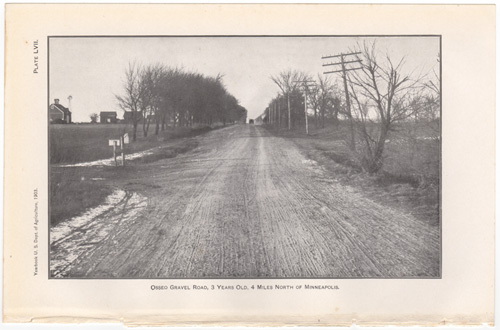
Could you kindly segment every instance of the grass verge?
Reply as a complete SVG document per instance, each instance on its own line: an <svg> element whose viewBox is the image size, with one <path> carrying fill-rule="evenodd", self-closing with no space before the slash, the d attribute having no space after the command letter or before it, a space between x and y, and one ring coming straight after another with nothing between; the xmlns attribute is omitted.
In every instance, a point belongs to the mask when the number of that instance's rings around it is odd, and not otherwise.
<svg viewBox="0 0 500 330"><path fill-rule="evenodd" d="M337 183L355 188L374 201L400 210L432 225L439 225L440 219L439 172L440 165L439 141L428 139L418 140L408 144L407 139L395 134L387 145L383 170L375 175L370 175L364 172L348 148L345 140L347 127L341 125L330 125L322 129L310 128L310 135L306 135L302 130L290 130L284 129L278 130L268 127L273 134L292 140L307 157L314 160L326 170Z"/></svg>
<svg viewBox="0 0 500 330"><path fill-rule="evenodd" d="M117 139L127 132L132 137L132 129L130 125L122 124L75 124L73 125L51 125L49 130L50 142L50 164L72 164L82 162L92 161L109 158L113 156L113 149L108 144L109 139ZM184 127L170 128L155 135L151 133L146 137L143 136L142 131L139 126L137 133L137 140L126 145L125 150L127 154L135 153L163 145L169 141L184 138L193 137L211 131L211 127L205 126L203 127Z"/></svg>

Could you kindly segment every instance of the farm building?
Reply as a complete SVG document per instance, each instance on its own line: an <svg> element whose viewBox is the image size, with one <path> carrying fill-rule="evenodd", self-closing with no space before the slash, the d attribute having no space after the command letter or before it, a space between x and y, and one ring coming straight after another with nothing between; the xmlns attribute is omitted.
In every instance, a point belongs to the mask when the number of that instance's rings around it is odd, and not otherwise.
<svg viewBox="0 0 500 330"><path fill-rule="evenodd" d="M59 103L59 99L55 99L53 105L52 103L49 107L49 119L50 123L71 123L71 114L70 110Z"/></svg>
<svg viewBox="0 0 500 330"><path fill-rule="evenodd" d="M117 123L117 112L105 111L104 112L100 112L100 122L101 124L112 123Z"/></svg>

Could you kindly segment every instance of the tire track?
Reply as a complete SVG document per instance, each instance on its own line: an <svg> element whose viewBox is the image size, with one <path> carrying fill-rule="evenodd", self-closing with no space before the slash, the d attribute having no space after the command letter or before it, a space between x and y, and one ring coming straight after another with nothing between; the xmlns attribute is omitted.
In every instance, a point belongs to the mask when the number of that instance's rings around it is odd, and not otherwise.
<svg viewBox="0 0 500 330"><path fill-rule="evenodd" d="M175 158L162 160L143 166L130 187L159 187L154 190L144 190L148 200L148 207L136 213L135 218L122 222L116 220L121 211L111 211L98 220L116 229L107 231L107 236L96 245L86 245L82 239L66 238L87 251L69 263L60 275L72 277L153 278L312 277L408 277L423 276L434 277L439 275L439 230L410 216L387 208L367 199L360 193L337 184L315 163L305 158L291 141L270 135L264 128L251 125L238 125L211 132L199 138L198 148Z"/></svg>
<svg viewBox="0 0 500 330"><path fill-rule="evenodd" d="M125 222L136 217L147 205L147 200L143 196L133 193L116 190L107 200L104 207L99 207L94 209L102 208L105 211L96 213L92 209L83 215L62 223L58 226L51 229L51 245L50 262L51 276L56 277L65 277L68 273L80 259L85 258L93 249L104 241L112 238L116 233L120 225Z"/></svg>

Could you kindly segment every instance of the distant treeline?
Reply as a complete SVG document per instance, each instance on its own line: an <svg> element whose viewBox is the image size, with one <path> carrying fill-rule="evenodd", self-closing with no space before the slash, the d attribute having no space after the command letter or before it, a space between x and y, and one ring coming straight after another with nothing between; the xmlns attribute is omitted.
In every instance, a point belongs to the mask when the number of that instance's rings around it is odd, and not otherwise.
<svg viewBox="0 0 500 330"><path fill-rule="evenodd" d="M161 64L145 65L130 62L125 72L122 94L116 95L120 108L125 111L125 120L133 124L133 140L136 141L136 132L138 126L141 122L144 136L148 135L150 127L154 127L154 133L157 134L168 126L178 127L199 124L211 125L215 123L227 124L239 121L246 122L247 110L239 104L238 100L227 91L222 81L223 75L219 74L215 77L209 77L199 73L187 72L182 69L169 67Z"/></svg>

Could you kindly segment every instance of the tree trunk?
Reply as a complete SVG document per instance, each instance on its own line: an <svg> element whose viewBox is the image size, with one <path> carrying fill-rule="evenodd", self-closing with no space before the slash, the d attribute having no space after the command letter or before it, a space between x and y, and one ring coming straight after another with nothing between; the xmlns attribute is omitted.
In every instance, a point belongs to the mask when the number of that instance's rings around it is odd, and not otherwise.
<svg viewBox="0 0 500 330"><path fill-rule="evenodd" d="M145 120L144 118L142 127L143 129L143 136L146 137L147 137L148 131L147 133L146 126L146 118Z"/></svg>
<svg viewBox="0 0 500 330"><path fill-rule="evenodd" d="M351 146L350 146L352 151L355 151L356 149L355 132L354 128L354 124L353 119L351 114L349 112L349 119L351 135L351 140L350 142Z"/></svg>
<svg viewBox="0 0 500 330"><path fill-rule="evenodd" d="M159 134L160 126L160 122L158 119L156 122L155 133L155 135L158 135Z"/></svg>
<svg viewBox="0 0 500 330"><path fill-rule="evenodd" d="M322 125L321 125L323 129L325 126L325 108L323 108L321 112L321 117Z"/></svg>
<svg viewBox="0 0 500 330"><path fill-rule="evenodd" d="M385 146L385 142L388 134L388 129L387 125L382 125L380 135L375 147L375 151L371 154L367 153L363 158L363 167L369 174L374 174L380 171L383 165L383 154Z"/></svg>
<svg viewBox="0 0 500 330"><path fill-rule="evenodd" d="M354 125L351 111L351 107L350 103L349 94L347 83L346 70L344 63L344 58L341 54L341 58L343 77L344 89L345 93L347 112L349 119L350 124L351 136L350 147L352 151L356 150L355 138Z"/></svg>
<svg viewBox="0 0 500 330"><path fill-rule="evenodd" d="M161 127L161 131L164 131L166 127L166 118L167 116L165 112L162 114Z"/></svg>
<svg viewBox="0 0 500 330"><path fill-rule="evenodd" d="M143 118L143 131L144 137L147 137L148 135L149 128L151 120L151 116L147 116L147 118Z"/></svg>
<svg viewBox="0 0 500 330"><path fill-rule="evenodd" d="M136 134L137 130L138 122L134 120L133 125L133 140L135 143L136 139L137 133Z"/></svg>

